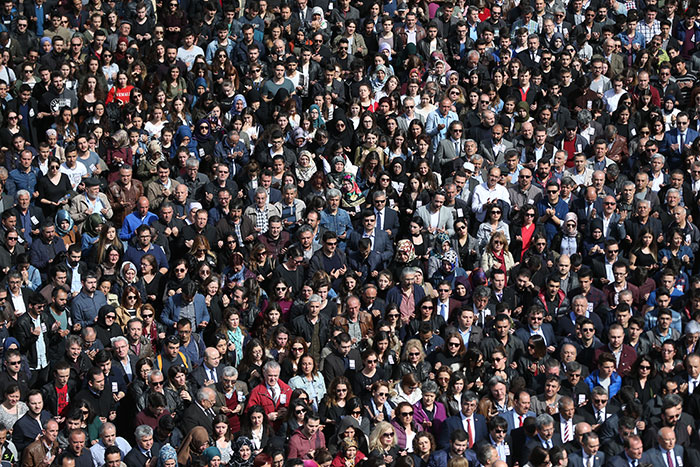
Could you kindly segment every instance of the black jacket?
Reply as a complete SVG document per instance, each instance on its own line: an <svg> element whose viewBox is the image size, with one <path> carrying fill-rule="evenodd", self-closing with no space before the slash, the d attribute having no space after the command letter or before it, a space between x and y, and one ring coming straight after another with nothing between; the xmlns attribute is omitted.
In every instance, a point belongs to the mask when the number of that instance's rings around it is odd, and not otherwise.
<svg viewBox="0 0 700 467"><path fill-rule="evenodd" d="M49 411L54 416L58 415L58 399L54 380L41 387L41 391L44 399L44 409ZM76 385L73 380L69 379L67 384L68 388L68 397L69 401L74 398L76 391Z"/></svg>
<svg viewBox="0 0 700 467"><path fill-rule="evenodd" d="M36 344L39 338L31 332L34 326L30 313L28 312L20 316L17 320L14 327L14 334L19 342L20 347L27 356L29 364L31 368L36 368L37 362L37 355ZM43 334L42 335L47 353L48 354L51 347L55 346L61 338L53 329L55 320L50 313L44 311L40 313L41 326ZM51 355L47 355L47 358Z"/></svg>

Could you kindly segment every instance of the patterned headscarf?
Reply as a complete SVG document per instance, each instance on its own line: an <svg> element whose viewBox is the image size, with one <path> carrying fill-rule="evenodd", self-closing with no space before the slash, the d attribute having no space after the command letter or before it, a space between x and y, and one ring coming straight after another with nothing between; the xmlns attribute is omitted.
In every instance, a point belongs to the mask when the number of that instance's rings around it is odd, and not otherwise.
<svg viewBox="0 0 700 467"><path fill-rule="evenodd" d="M406 261L407 263L413 261L416 257L415 252L415 248L412 241L407 239L404 239L397 242L396 250L397 254L396 258L398 259L398 252L408 253L408 258Z"/></svg>
<svg viewBox="0 0 700 467"><path fill-rule="evenodd" d="M458 256L456 252L454 250L450 249L450 250L443 254L442 257L442 261L447 262L452 266L452 270L454 270L457 266L457 260Z"/></svg>
<svg viewBox="0 0 700 467"><path fill-rule="evenodd" d="M240 436L233 444L233 454L230 461L229 466L232 467L249 467L253 465L254 456L251 454L250 458L246 460L242 459L239 454L240 448L246 445L253 451L253 444L251 440L244 436Z"/></svg>
<svg viewBox="0 0 700 467"><path fill-rule="evenodd" d="M344 173L342 177L342 181L348 181L352 184L352 188L348 191L345 190L345 187L343 183L343 198L348 204L352 204L356 203L359 199L363 198L361 189L359 187L354 176L350 173Z"/></svg>
<svg viewBox="0 0 700 467"><path fill-rule="evenodd" d="M158 462L157 467L163 467L167 461L172 459L177 461L177 453L174 447L168 443L161 447L158 457Z"/></svg>

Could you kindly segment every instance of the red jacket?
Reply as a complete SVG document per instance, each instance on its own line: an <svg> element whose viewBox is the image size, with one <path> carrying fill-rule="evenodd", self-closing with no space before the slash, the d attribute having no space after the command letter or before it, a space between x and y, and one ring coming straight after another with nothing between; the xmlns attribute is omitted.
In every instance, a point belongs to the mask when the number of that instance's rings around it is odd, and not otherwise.
<svg viewBox="0 0 700 467"><path fill-rule="evenodd" d="M278 384L280 389L280 395L276 404L268 392L267 385L263 383L257 386L251 391L246 411L249 411L251 407L258 405L262 407L267 415L268 414L278 411L280 407L288 407L291 400L292 389L285 383L281 380L278 380ZM279 417L273 424L276 430L281 425L282 417Z"/></svg>
<svg viewBox="0 0 700 467"><path fill-rule="evenodd" d="M637 355L633 347L627 344L623 344L620 357L619 364L616 369L617 373L621 376L628 376L636 359ZM608 345L595 349L594 358L594 364L597 368L597 362L601 354L605 352L612 353Z"/></svg>

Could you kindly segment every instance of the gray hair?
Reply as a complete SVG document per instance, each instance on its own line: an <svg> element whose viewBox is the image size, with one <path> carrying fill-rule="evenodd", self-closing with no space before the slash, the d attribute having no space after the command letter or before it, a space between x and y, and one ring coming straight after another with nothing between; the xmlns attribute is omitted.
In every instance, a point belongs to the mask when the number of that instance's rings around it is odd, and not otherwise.
<svg viewBox="0 0 700 467"><path fill-rule="evenodd" d="M644 204L648 207L651 208L651 203L649 200L643 199L638 199L636 205L636 207L638 207L643 204ZM640 173L642 173L641 171Z"/></svg>
<svg viewBox="0 0 700 467"><path fill-rule="evenodd" d="M280 370L281 368L280 364L273 360L271 360L266 363L265 364L262 369L263 373L267 373L270 370Z"/></svg>
<svg viewBox="0 0 700 467"><path fill-rule="evenodd" d="M622 184L623 189L624 188L626 188L630 187L635 188L635 183L630 180L626 181Z"/></svg>
<svg viewBox="0 0 700 467"><path fill-rule="evenodd" d="M328 198L332 198L341 197L341 193L340 190L334 188L330 188L326 190L326 197Z"/></svg>
<svg viewBox="0 0 700 467"><path fill-rule="evenodd" d="M265 188L263 187L258 187L255 191L255 195L262 194L264 194L267 198L267 192Z"/></svg>
<svg viewBox="0 0 700 467"><path fill-rule="evenodd" d="M536 425L537 429L540 429L546 426L553 425L554 421L553 417L550 415L546 413L542 413L536 417Z"/></svg>
<svg viewBox="0 0 700 467"><path fill-rule="evenodd" d="M415 274L415 272L412 267L405 267L401 272L401 279L403 279L410 274Z"/></svg>
<svg viewBox="0 0 700 467"><path fill-rule="evenodd" d="M20 196L24 196L31 197L31 195L28 190L23 189L16 191L16 197L19 198Z"/></svg>
<svg viewBox="0 0 700 467"><path fill-rule="evenodd" d="M472 391L466 391L462 393L461 399L461 403L476 401L478 401L478 397L476 393Z"/></svg>
<svg viewBox="0 0 700 467"><path fill-rule="evenodd" d="M223 368L222 373L223 377L229 378L238 379L238 372L236 368L232 366L227 366Z"/></svg>
<svg viewBox="0 0 700 467"><path fill-rule="evenodd" d="M438 384L431 380L427 380L427 381L423 383L421 387L421 391L423 394L430 393L437 394L438 390Z"/></svg>
<svg viewBox="0 0 700 467"><path fill-rule="evenodd" d="M586 109L582 109L584 110L579 111L576 118L577 122L581 125L587 125L593 120L591 112Z"/></svg>
<svg viewBox="0 0 700 467"><path fill-rule="evenodd" d="M148 376L149 380L150 380L154 377L155 377L159 376L164 377L163 373L159 370L155 369L151 371Z"/></svg>
<svg viewBox="0 0 700 467"><path fill-rule="evenodd" d="M118 336L110 339L110 341L112 344L112 346L119 342L123 342L127 344L128 346L128 340L126 337L122 336Z"/></svg>
<svg viewBox="0 0 700 467"><path fill-rule="evenodd" d="M652 161L656 159L661 159L661 160L664 164L666 160L665 157L661 154L656 153L651 159Z"/></svg>
<svg viewBox="0 0 700 467"><path fill-rule="evenodd" d="M105 432L106 430L111 428L116 430L116 428L114 424L110 422L106 422L100 427L100 431L99 432L101 437Z"/></svg>
<svg viewBox="0 0 700 467"><path fill-rule="evenodd" d="M473 298L483 298L490 297L491 293L491 290L486 286L483 285L479 286L475 289L473 294Z"/></svg>
<svg viewBox="0 0 700 467"><path fill-rule="evenodd" d="M294 191L294 192L298 190L297 189L295 185L290 184L286 184L283 188L283 193L291 192Z"/></svg>
<svg viewBox="0 0 700 467"><path fill-rule="evenodd" d="M196 400L201 403L201 402L209 399L209 397L211 389L205 387L201 387L197 392L196 395Z"/></svg>
<svg viewBox="0 0 700 467"><path fill-rule="evenodd" d="M576 361L572 361L567 364L567 372L577 371L581 371L582 367L582 365Z"/></svg>
<svg viewBox="0 0 700 467"><path fill-rule="evenodd" d="M309 303L322 303L322 298L317 294L313 294L309 297L308 302Z"/></svg>
<svg viewBox="0 0 700 467"><path fill-rule="evenodd" d="M694 320L687 322L685 329L685 333L688 334L695 334L700 333L700 323Z"/></svg>
<svg viewBox="0 0 700 467"><path fill-rule="evenodd" d="M190 157L186 162L186 168L198 168L200 164L198 160L196 158L192 157Z"/></svg>
<svg viewBox="0 0 700 467"><path fill-rule="evenodd" d="M146 425L139 425L135 430L134 434L136 439L139 440L145 437L153 436L153 430L150 426Z"/></svg>
<svg viewBox="0 0 700 467"><path fill-rule="evenodd" d="M680 197L680 192L679 190L674 188L669 188L666 193L666 197L668 197L669 194L678 194Z"/></svg>
<svg viewBox="0 0 700 467"><path fill-rule="evenodd" d="M566 408L568 406L573 404L574 402L572 398L567 396L564 396L559 399L558 403L558 407L560 412Z"/></svg>

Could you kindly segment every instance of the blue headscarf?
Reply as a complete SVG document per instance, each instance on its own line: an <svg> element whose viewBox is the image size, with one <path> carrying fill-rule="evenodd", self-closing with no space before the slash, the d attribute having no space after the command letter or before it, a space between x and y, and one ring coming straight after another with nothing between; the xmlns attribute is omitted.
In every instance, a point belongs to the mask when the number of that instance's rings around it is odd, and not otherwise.
<svg viewBox="0 0 700 467"><path fill-rule="evenodd" d="M247 106L247 102L245 98L242 94L238 94L234 96L233 103L233 104L229 112L234 117L241 114L241 112L237 111L235 107L237 102L242 102L243 104L243 108L244 110Z"/></svg>
<svg viewBox="0 0 700 467"><path fill-rule="evenodd" d="M168 443L161 447L158 458L157 467L163 467L166 461L173 459L177 462L177 453L175 449Z"/></svg>
<svg viewBox="0 0 700 467"><path fill-rule="evenodd" d="M187 147L188 151L194 155L198 155L197 146L197 142L192 136L192 132L189 126L185 125L181 125L177 130L174 139L178 148L185 137L189 137L190 141Z"/></svg>
<svg viewBox="0 0 700 467"><path fill-rule="evenodd" d="M74 222L72 218L69 213L65 210L62 209L56 212L54 223L57 232L61 237L68 234L72 230L74 226ZM67 230L60 229L60 223L65 220L69 221L69 226Z"/></svg>

